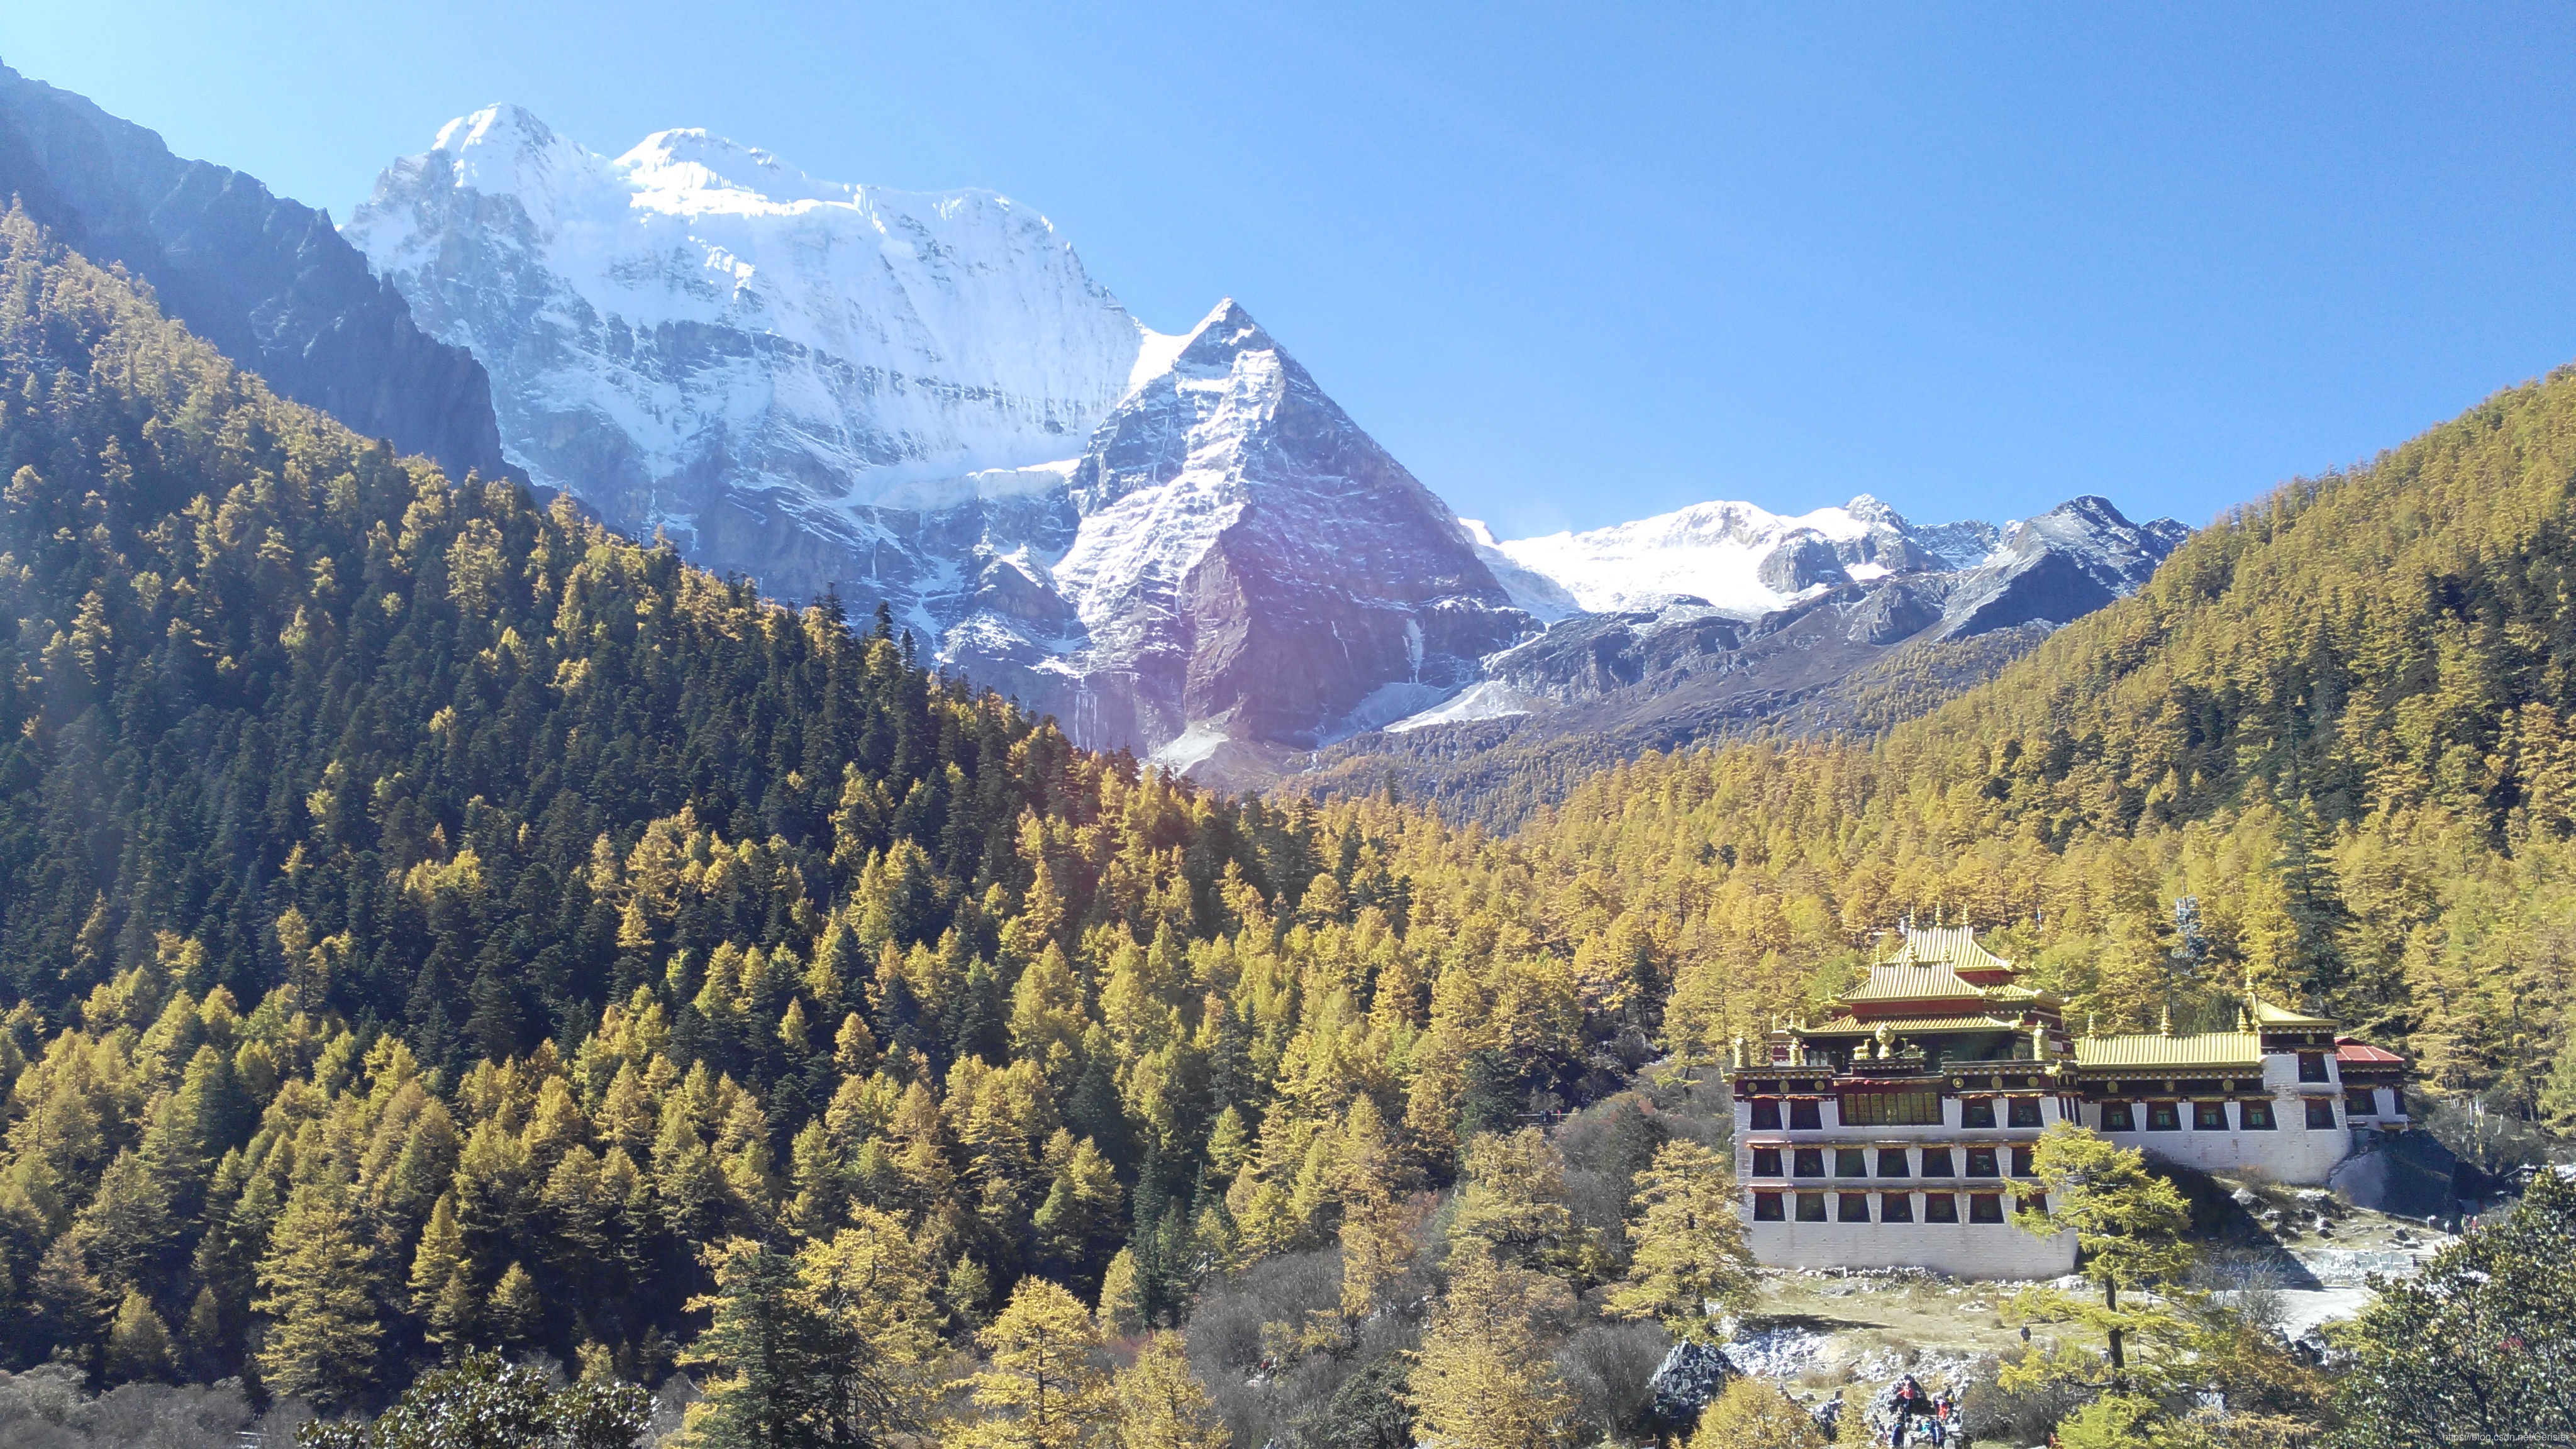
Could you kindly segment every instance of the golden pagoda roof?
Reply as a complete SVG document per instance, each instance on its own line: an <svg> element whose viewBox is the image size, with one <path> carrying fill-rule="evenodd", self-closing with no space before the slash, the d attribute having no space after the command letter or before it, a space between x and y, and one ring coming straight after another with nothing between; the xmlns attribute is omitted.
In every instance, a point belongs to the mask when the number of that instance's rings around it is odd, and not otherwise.
<svg viewBox="0 0 2576 1449"><path fill-rule="evenodd" d="M1979 1013L1951 1016L1929 1016L1863 1020L1850 1016L1837 1017L1799 1030L1799 1035L1872 1035L1883 1026L1896 1035L1968 1030L2022 1032L2027 1030L2018 1020Z"/></svg>
<svg viewBox="0 0 2576 1449"><path fill-rule="evenodd" d="M2259 1069L2262 1055L2259 1035L2249 1032L2219 1032L2174 1036L2146 1034L2075 1038L2076 1063L2080 1068L2118 1067Z"/></svg>
<svg viewBox="0 0 2576 1449"><path fill-rule="evenodd" d="M1859 1002L1953 997L1976 999L1984 996L1984 989L1962 978L1947 964L1878 963L1871 965L1867 982L1840 997L1845 1002Z"/></svg>
<svg viewBox="0 0 2576 1449"><path fill-rule="evenodd" d="M1894 965L1937 965L1981 971L2013 971L2013 964L1988 952L1975 940L1973 929L1967 926L1938 926L1926 928L1909 924L1902 929L1888 963Z"/></svg>
<svg viewBox="0 0 2576 1449"><path fill-rule="evenodd" d="M2332 1029L2337 1023L2329 1019L2302 1013L2257 998L2253 999L2253 1016L2257 1027L2302 1028L2322 1030Z"/></svg>

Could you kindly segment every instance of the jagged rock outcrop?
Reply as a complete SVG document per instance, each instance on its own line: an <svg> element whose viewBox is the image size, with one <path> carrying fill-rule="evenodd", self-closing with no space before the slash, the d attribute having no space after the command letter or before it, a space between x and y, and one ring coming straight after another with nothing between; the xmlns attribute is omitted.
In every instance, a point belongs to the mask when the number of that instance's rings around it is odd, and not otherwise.
<svg viewBox="0 0 2576 1449"><path fill-rule="evenodd" d="M2027 623L2064 624L2135 592L2189 532L2171 518L2134 525L2108 500L2086 494L2015 526L1992 557L1951 584L1938 638L1957 639Z"/></svg>
<svg viewBox="0 0 2576 1449"><path fill-rule="evenodd" d="M460 479L471 469L492 477L506 471L487 377L469 352L436 342L416 327L404 298L377 278L322 212L273 195L258 180L226 167L174 157L156 133L109 115L85 99L0 67L0 197L15 196L31 217L95 262L120 264L152 286L164 310L289 398L321 409L355 430L435 459Z"/></svg>

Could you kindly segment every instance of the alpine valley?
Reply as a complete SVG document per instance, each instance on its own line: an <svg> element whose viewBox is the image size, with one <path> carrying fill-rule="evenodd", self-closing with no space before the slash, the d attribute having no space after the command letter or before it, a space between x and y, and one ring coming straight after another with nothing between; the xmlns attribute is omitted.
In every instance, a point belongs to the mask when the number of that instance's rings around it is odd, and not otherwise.
<svg viewBox="0 0 2576 1449"><path fill-rule="evenodd" d="M2576 1437L2563 1384L2494 1365L2575 1363L2576 1174L2576 1006L2576 367L2506 390L2356 468L2288 482L2192 533L2087 495L2020 521L1917 523L1871 496L1791 516L1724 501L1576 534L1500 539L1425 488L1238 302L1169 333L1131 317L1040 215L999 196L842 186L693 131L603 157L506 106L459 119L387 169L345 226L68 94L0 69L0 1331L0 1446L191 1449L1141 1449L1825 1449L1957 1426L1948 1442L2196 1449L2407 1449ZM2106 1061L2163 1139L2351 1148L2326 1185L2115 1144ZM1993 1249L1995 1282L1927 1271L1931 1233ZM1780 1229L1871 1256L1756 1262ZM2075 1234L2083 1276L2027 1267ZM1938 1383L1955 1417L1897 1416Z"/></svg>
<svg viewBox="0 0 2576 1449"><path fill-rule="evenodd" d="M1651 743L1673 744L1765 717L1904 647L2066 622L2136 588L2184 531L2168 521L2136 528L2104 499L2080 499L2028 524L1915 526L1873 498L1791 519L1725 502L1590 533L1503 542L1458 517L1369 436L1241 305L1222 301L1185 334L1158 334L1127 313L1037 212L989 192L906 193L816 180L766 153L694 131L658 132L615 158L584 149L517 107L497 106L447 124L427 151L390 165L344 231L432 338L468 352L490 373L502 450L537 483L573 495L630 537L667 536L703 566L756 577L771 595L877 605L932 645L936 664L1059 718L1077 744L1128 749L1225 786L1265 786L1338 742L1508 718L1590 732L1576 707L1653 700Z"/></svg>

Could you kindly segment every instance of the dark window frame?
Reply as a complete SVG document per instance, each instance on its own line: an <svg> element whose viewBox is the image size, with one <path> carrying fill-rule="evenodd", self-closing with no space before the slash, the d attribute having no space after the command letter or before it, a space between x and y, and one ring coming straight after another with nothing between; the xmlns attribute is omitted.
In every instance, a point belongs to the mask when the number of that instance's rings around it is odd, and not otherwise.
<svg viewBox="0 0 2576 1449"><path fill-rule="evenodd" d="M1921 1176L1927 1178L1953 1178L1957 1176L1955 1159L1951 1147L1925 1147Z"/></svg>
<svg viewBox="0 0 2576 1449"><path fill-rule="evenodd" d="M2192 1104L2192 1131L2230 1131L2225 1101L2194 1100Z"/></svg>
<svg viewBox="0 0 2576 1449"><path fill-rule="evenodd" d="M2239 1103L2239 1119L2243 1130L2271 1131L2277 1129L2277 1119L2272 1102L2267 1099L2247 1099Z"/></svg>
<svg viewBox="0 0 2576 1449"><path fill-rule="evenodd" d="M1782 1130L1779 1098L1754 1098L1751 1103L1749 1126L1751 1130Z"/></svg>
<svg viewBox="0 0 2576 1449"><path fill-rule="evenodd" d="M1960 1221L1957 1203L1957 1195L1952 1193L1926 1194L1924 1219L1925 1223L1942 1223L1955 1224Z"/></svg>
<svg viewBox="0 0 2576 1449"><path fill-rule="evenodd" d="M1996 1178L2002 1175L1996 1148L1992 1146L1971 1146L1966 1149L1965 1176L1971 1178Z"/></svg>
<svg viewBox="0 0 2576 1449"><path fill-rule="evenodd" d="M2026 1146L2015 1146L2010 1149L2010 1175L2015 1178L2028 1178L2034 1175L2034 1148Z"/></svg>
<svg viewBox="0 0 2576 1449"><path fill-rule="evenodd" d="M1835 1220L1839 1223L1868 1223L1873 1221L1870 1211L1869 1194L1864 1192L1842 1192L1835 1195L1839 1198Z"/></svg>
<svg viewBox="0 0 2576 1449"><path fill-rule="evenodd" d="M1881 1194L1879 1220L1883 1223L1912 1223L1915 1219L1911 1192L1888 1192Z"/></svg>
<svg viewBox="0 0 2576 1449"><path fill-rule="evenodd" d="M2312 1084L2325 1083L2331 1080L2324 1052L2299 1052L2297 1056L2299 1082Z"/></svg>
<svg viewBox="0 0 2576 1449"><path fill-rule="evenodd" d="M2305 1127L2309 1130L2331 1130L2337 1126L2334 1109L2334 1098L2318 1096L2305 1098Z"/></svg>
<svg viewBox="0 0 2576 1449"><path fill-rule="evenodd" d="M1752 1149L1752 1176L1775 1178L1785 1176L1781 1149L1777 1147L1757 1147Z"/></svg>
<svg viewBox="0 0 2576 1449"><path fill-rule="evenodd" d="M1845 1147L1835 1149L1834 1176L1838 1178L1853 1178L1870 1176L1866 1149Z"/></svg>
<svg viewBox="0 0 2576 1449"><path fill-rule="evenodd" d="M1754 1192L1753 1221L1772 1222L1785 1221L1784 1194L1776 1191Z"/></svg>
<svg viewBox="0 0 2576 1449"><path fill-rule="evenodd" d="M1981 1193L1971 1195L1969 1221L1974 1224L1999 1224L2005 1221L2001 1194Z"/></svg>
<svg viewBox="0 0 2576 1449"><path fill-rule="evenodd" d="M1883 1178L1906 1178L1911 1176L1909 1156L1905 1148L1883 1148L1878 1150L1876 1175Z"/></svg>
<svg viewBox="0 0 2576 1449"><path fill-rule="evenodd" d="M1941 1093L1927 1088L1899 1091L1846 1092L1840 1095L1839 1115L1843 1126L1917 1126L1942 1124Z"/></svg>
<svg viewBox="0 0 2576 1449"><path fill-rule="evenodd" d="M2110 1101L2103 1104L2103 1132L2132 1132L2137 1130L2131 1103L2124 1101Z"/></svg>
<svg viewBox="0 0 2576 1449"><path fill-rule="evenodd" d="M2008 1112L2007 1125L2013 1128L2036 1128L2043 1125L2042 1099L2036 1096L2018 1095L2008 1098Z"/></svg>
<svg viewBox="0 0 2576 1449"><path fill-rule="evenodd" d="M1825 1194L1820 1192L1801 1192L1795 1194L1795 1220L1799 1222L1813 1222L1820 1223L1830 1221L1825 1206Z"/></svg>
<svg viewBox="0 0 2576 1449"><path fill-rule="evenodd" d="M2144 1129L2151 1132L2176 1131L2183 1130L2178 1101L2160 1100L2147 1103L2147 1120Z"/></svg>
<svg viewBox="0 0 2576 1449"><path fill-rule="evenodd" d="M2378 1094L2376 1088L2347 1086L2345 1093L2347 1119L2353 1116L2378 1116L2377 1102Z"/></svg>
<svg viewBox="0 0 2576 1449"><path fill-rule="evenodd" d="M1801 1178L1815 1177L1820 1178L1826 1176L1822 1148L1798 1148L1793 1150L1791 1175Z"/></svg>
<svg viewBox="0 0 2576 1449"><path fill-rule="evenodd" d="M1815 1098L1794 1098L1790 1100L1789 1129L1802 1131L1822 1130L1820 1100Z"/></svg>
<svg viewBox="0 0 2576 1449"><path fill-rule="evenodd" d="M1961 1098L1962 1128L1991 1128L1995 1127L1994 1100L1991 1096Z"/></svg>

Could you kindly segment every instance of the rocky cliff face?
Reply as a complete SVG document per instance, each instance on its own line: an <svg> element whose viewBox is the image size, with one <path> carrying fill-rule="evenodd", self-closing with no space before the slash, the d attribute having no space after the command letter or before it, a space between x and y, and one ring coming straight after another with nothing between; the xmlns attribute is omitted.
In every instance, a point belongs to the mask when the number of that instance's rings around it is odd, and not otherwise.
<svg viewBox="0 0 2576 1449"><path fill-rule="evenodd" d="M122 264L153 287L166 311L288 397L319 408L362 433L391 440L402 451L429 455L460 479L470 469L494 476L506 471L485 373L468 352L436 342L416 328L404 298L378 279L321 212L275 196L255 179L224 167L176 158L152 131L108 115L86 100L0 67L0 196L15 195L33 218L94 261Z"/></svg>

